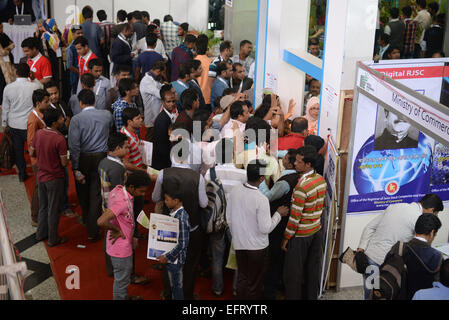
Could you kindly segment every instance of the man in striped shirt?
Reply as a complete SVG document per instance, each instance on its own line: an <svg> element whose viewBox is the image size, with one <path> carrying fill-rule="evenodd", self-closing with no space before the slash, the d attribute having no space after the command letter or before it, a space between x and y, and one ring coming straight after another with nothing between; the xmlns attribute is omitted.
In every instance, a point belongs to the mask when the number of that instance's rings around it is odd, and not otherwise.
<svg viewBox="0 0 449 320"><path fill-rule="evenodd" d="M284 239L282 243L282 249L286 251L284 267L285 298L289 300L317 300L319 292L322 259L323 253L323 237L320 220L324 204L324 201L327 185L323 177L315 172L313 168L318 157L316 149L311 146L304 146L298 150L295 163L295 168L301 175L293 193L291 210L289 220L284 233Z"/></svg>

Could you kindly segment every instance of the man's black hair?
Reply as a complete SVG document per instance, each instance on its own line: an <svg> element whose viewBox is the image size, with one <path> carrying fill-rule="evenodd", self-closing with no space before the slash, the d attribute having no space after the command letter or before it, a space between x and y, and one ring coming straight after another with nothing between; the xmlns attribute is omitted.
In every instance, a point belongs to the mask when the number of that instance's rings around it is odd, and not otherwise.
<svg viewBox="0 0 449 320"><path fill-rule="evenodd" d="M185 23L180 24L180 26L183 30L187 32L189 29L189 24L187 22L183 22Z"/></svg>
<svg viewBox="0 0 449 320"><path fill-rule="evenodd" d="M224 138L217 143L215 149L216 163L219 164L232 163L233 161L234 144L232 139Z"/></svg>
<svg viewBox="0 0 449 320"><path fill-rule="evenodd" d="M100 58L97 58L89 60L88 65L88 69L91 70L95 66L99 67L103 67L103 63L101 59Z"/></svg>
<svg viewBox="0 0 449 320"><path fill-rule="evenodd" d="M180 79L184 79L186 76L190 75L190 69L188 67L187 63L181 63L178 67L178 78Z"/></svg>
<svg viewBox="0 0 449 320"><path fill-rule="evenodd" d="M390 35L389 35L385 33L381 33L380 35L380 39L386 44L389 44L390 43L390 39L391 39Z"/></svg>
<svg viewBox="0 0 449 320"><path fill-rule="evenodd" d="M192 69L196 71L197 70L198 70L201 65L201 61L196 59L192 59L185 62L187 70L189 71L189 74L192 70Z"/></svg>
<svg viewBox="0 0 449 320"><path fill-rule="evenodd" d="M255 116L250 118L246 123L244 136L246 136L248 140L248 143L256 142L257 146L263 145L261 144L265 142L268 144L270 143L271 131L271 126L264 120Z"/></svg>
<svg viewBox="0 0 449 320"><path fill-rule="evenodd" d="M243 115L245 103L241 101L234 101L230 106L230 115L231 119L237 119L239 115Z"/></svg>
<svg viewBox="0 0 449 320"><path fill-rule="evenodd" d="M24 39L21 44L21 48L38 49L40 48L40 42L37 38L33 37L29 37L29 38Z"/></svg>
<svg viewBox="0 0 449 320"><path fill-rule="evenodd" d="M288 150L287 154L289 163L294 167L294 166L296 159L296 155L298 154L298 150L296 149L288 149Z"/></svg>
<svg viewBox="0 0 449 320"><path fill-rule="evenodd" d="M150 15L148 11L142 11L141 10L142 18L148 18L146 19L150 20Z"/></svg>
<svg viewBox="0 0 449 320"><path fill-rule="evenodd" d="M131 67L128 65L121 64L117 66L117 70L116 70L115 74L120 74L122 72L127 72L131 73Z"/></svg>
<svg viewBox="0 0 449 320"><path fill-rule="evenodd" d="M445 25L445 16L447 15L443 14L438 14L437 16L436 14L435 20L441 27Z"/></svg>
<svg viewBox="0 0 449 320"><path fill-rule="evenodd" d="M148 33L145 38L147 46L152 47L154 47L156 45L158 37L157 36L155 33Z"/></svg>
<svg viewBox="0 0 449 320"><path fill-rule="evenodd" d="M309 38L308 46L315 45L319 45L319 40L315 38L311 38L310 40Z"/></svg>
<svg viewBox="0 0 449 320"><path fill-rule="evenodd" d="M135 171L130 174L127 177L125 185L128 187L133 186L134 188L147 187L151 185L151 180L147 173L146 173L142 171Z"/></svg>
<svg viewBox="0 0 449 320"><path fill-rule="evenodd" d="M244 66L240 63L238 62L234 62L236 63L233 63L232 67L232 71L235 72L238 66L242 67Z"/></svg>
<svg viewBox="0 0 449 320"><path fill-rule="evenodd" d="M430 235L431 231L435 231L436 234L440 228L442 224L440 220L437 216L437 215L430 213L425 213L421 215L420 215L417 220L415 224L415 233L419 235Z"/></svg>
<svg viewBox="0 0 449 320"><path fill-rule="evenodd" d="M429 11L434 11L432 12L436 13L438 12L440 7L438 2L433 2L428 4Z"/></svg>
<svg viewBox="0 0 449 320"><path fill-rule="evenodd" d="M101 22L105 20L107 20L107 15L105 11L106 10L98 10L96 14L99 21Z"/></svg>
<svg viewBox="0 0 449 320"><path fill-rule="evenodd" d="M165 179L165 184L166 188L164 188L164 193L174 200L176 199L182 202L182 194L180 190L182 183L181 178L177 176L170 176Z"/></svg>
<svg viewBox="0 0 449 320"><path fill-rule="evenodd" d="M410 18L412 14L412 10L411 6L407 5L408 6L403 7L401 10L403 14L406 18Z"/></svg>
<svg viewBox="0 0 449 320"><path fill-rule="evenodd" d="M393 8L390 8L390 15L392 19L397 19L399 16L399 9L395 7L391 7Z"/></svg>
<svg viewBox="0 0 449 320"><path fill-rule="evenodd" d="M43 117L43 119L47 127L51 127L53 124L59 120L59 118L63 116L60 110L59 109L49 108L44 112Z"/></svg>
<svg viewBox="0 0 449 320"><path fill-rule="evenodd" d="M166 84L162 86L160 90L160 96L162 100L165 100L165 96L170 93L171 93L172 88L173 88L171 84Z"/></svg>
<svg viewBox="0 0 449 320"><path fill-rule="evenodd" d="M384 59L389 59L389 55L395 50L400 50L398 51L402 54L401 48L395 45L391 45L390 43L390 45L387 50L386 50L384 55Z"/></svg>
<svg viewBox="0 0 449 320"><path fill-rule="evenodd" d="M95 79L93 75L89 73L85 73L87 74L83 74L80 79L81 84L84 84L85 87L90 88L94 88L95 86Z"/></svg>
<svg viewBox="0 0 449 320"><path fill-rule="evenodd" d="M155 19L154 18L153 23L159 27L160 27L160 20L159 19Z"/></svg>
<svg viewBox="0 0 449 320"><path fill-rule="evenodd" d="M300 133L298 134L305 132L303 131L308 129L308 121L306 118L302 117L297 117L292 121L291 128L291 132L296 133Z"/></svg>
<svg viewBox="0 0 449 320"><path fill-rule="evenodd" d="M311 146L315 147L315 148L317 152L323 147L325 143L324 139L319 136L315 135L309 135L305 138L304 143L304 145Z"/></svg>
<svg viewBox="0 0 449 320"><path fill-rule="evenodd" d="M87 46L88 46L88 39L86 37L82 36L78 37L78 38L74 40L73 45L74 47L79 44L84 47Z"/></svg>
<svg viewBox="0 0 449 320"><path fill-rule="evenodd" d="M133 17L133 12L129 12L128 14L127 12L127 19L128 23L130 23Z"/></svg>
<svg viewBox="0 0 449 320"><path fill-rule="evenodd" d="M187 34L185 38L184 43L196 43L197 38L196 37L195 35L191 34Z"/></svg>
<svg viewBox="0 0 449 320"><path fill-rule="evenodd" d="M425 9L427 6L427 1L425 0L416 0L416 4L422 8Z"/></svg>
<svg viewBox="0 0 449 320"><path fill-rule="evenodd" d="M43 101L45 97L49 97L49 93L46 90L42 89L37 89L33 91L32 98L33 106L36 107L38 102L42 102Z"/></svg>
<svg viewBox="0 0 449 320"><path fill-rule="evenodd" d="M146 35L153 34L154 34L157 29L157 26L153 24L149 24L146 30Z"/></svg>
<svg viewBox="0 0 449 320"><path fill-rule="evenodd" d="M128 125L128 121L130 120L131 122L134 118L139 116L140 115L140 111L136 108L128 107L122 111L122 121L124 126L127 127Z"/></svg>
<svg viewBox="0 0 449 320"><path fill-rule="evenodd" d="M126 96L126 91L129 91L134 89L137 85L136 81L134 79L130 78L124 78L120 80L118 85L119 93L122 98Z"/></svg>
<svg viewBox="0 0 449 320"><path fill-rule="evenodd" d="M206 38L200 36L199 35L197 39L196 42L196 50L198 55L205 55L207 51L208 47L208 39L206 35Z"/></svg>
<svg viewBox="0 0 449 320"><path fill-rule="evenodd" d="M166 22L169 21L173 21L173 19L171 15L165 15L163 19L165 23Z"/></svg>
<svg viewBox="0 0 449 320"><path fill-rule="evenodd" d="M242 40L240 43L240 48L247 44L253 45L252 44L252 42L248 40Z"/></svg>
<svg viewBox="0 0 449 320"><path fill-rule="evenodd" d="M164 62L162 61L158 61L154 63L151 69L152 70L161 70L161 71L165 70L166 66Z"/></svg>
<svg viewBox="0 0 449 320"><path fill-rule="evenodd" d="M54 87L58 88L59 91L58 83L53 79L52 78L49 82L45 83L44 88L46 90L50 88Z"/></svg>
<svg viewBox="0 0 449 320"><path fill-rule="evenodd" d="M126 21L127 17L127 12L124 10L122 9L117 12L117 16L118 20L122 21L122 22Z"/></svg>
<svg viewBox="0 0 449 320"><path fill-rule="evenodd" d="M142 20L142 13L139 11L137 10L133 12L132 15L134 19L138 20Z"/></svg>
<svg viewBox="0 0 449 320"><path fill-rule="evenodd" d="M78 96L77 96L81 104L82 102L84 105L93 106L95 105L95 95L91 90L87 89L82 89L78 94Z"/></svg>
<svg viewBox="0 0 449 320"><path fill-rule="evenodd" d="M112 152L116 150L117 147L123 147L125 142L127 142L128 138L126 135L120 132L111 132L108 138L108 142L107 143L108 147L108 151Z"/></svg>
<svg viewBox="0 0 449 320"><path fill-rule="evenodd" d="M311 167L314 168L316 164L317 158L318 160L318 155L317 151L315 147L310 145L304 145L304 146L298 149L297 150L299 155L303 156L303 160L305 164L310 163Z"/></svg>
<svg viewBox="0 0 449 320"><path fill-rule="evenodd" d="M85 19L88 19L93 18L93 9L89 6L84 6L82 10L82 14Z"/></svg>
<svg viewBox="0 0 449 320"><path fill-rule="evenodd" d="M225 51L226 49L230 49L232 45L232 42L227 40L226 40L221 43L219 48L220 52L220 53Z"/></svg>
<svg viewBox="0 0 449 320"><path fill-rule="evenodd" d="M23 78L28 78L30 75L30 68L28 64L26 63L21 63L17 65L16 72L18 76L18 77Z"/></svg>
<svg viewBox="0 0 449 320"><path fill-rule="evenodd" d="M190 88L183 91L180 98L180 102L183 110L192 110L194 102L199 99L199 96L196 90L192 88Z"/></svg>
<svg viewBox="0 0 449 320"><path fill-rule="evenodd" d="M265 171L267 166L265 162L262 160L257 159L257 160L250 161L248 165L247 166L247 178L248 182L253 182L251 183L257 182L261 177L265 176Z"/></svg>
<svg viewBox="0 0 449 320"><path fill-rule="evenodd" d="M232 95L230 94L233 94L237 92L235 91L239 89L237 88L227 88L223 91L222 96Z"/></svg>
<svg viewBox="0 0 449 320"><path fill-rule="evenodd" d="M419 202L422 206L425 209L429 209L433 208L434 209L434 213L443 211L444 209L443 203L440 197L436 194L426 194Z"/></svg>
<svg viewBox="0 0 449 320"><path fill-rule="evenodd" d="M228 68L228 64L230 63L224 62L220 62L217 67L216 72L217 76L221 76L222 72L227 70Z"/></svg>

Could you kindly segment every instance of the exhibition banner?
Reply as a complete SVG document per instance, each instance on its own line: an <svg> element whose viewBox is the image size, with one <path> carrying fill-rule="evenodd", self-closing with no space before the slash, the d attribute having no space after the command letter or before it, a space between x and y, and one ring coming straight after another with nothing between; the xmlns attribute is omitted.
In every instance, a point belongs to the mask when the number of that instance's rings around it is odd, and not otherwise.
<svg viewBox="0 0 449 320"><path fill-rule="evenodd" d="M179 220L170 216L155 213L151 213L150 218L149 229L147 259L157 260L156 258L170 251L175 248L178 242L179 226Z"/></svg>
<svg viewBox="0 0 449 320"><path fill-rule="evenodd" d="M449 200L449 175L447 167L449 160L449 151L447 147L435 141L431 136L449 141L449 116L427 101L389 82L368 68L360 66L357 75L357 85L359 89L351 165L351 178L347 214L369 211L379 211L394 203L418 201L424 195L431 192L439 194L443 200ZM444 95L444 77L447 73L444 61L412 60L408 62L381 64L369 66L385 75L389 76L413 90L438 102ZM388 106L389 110L376 103L375 99Z"/></svg>

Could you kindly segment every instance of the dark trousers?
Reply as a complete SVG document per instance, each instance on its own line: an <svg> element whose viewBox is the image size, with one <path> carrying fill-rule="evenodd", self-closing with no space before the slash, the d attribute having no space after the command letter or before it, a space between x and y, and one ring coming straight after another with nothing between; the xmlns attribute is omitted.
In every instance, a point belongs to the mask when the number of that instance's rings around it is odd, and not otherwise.
<svg viewBox="0 0 449 320"><path fill-rule="evenodd" d="M32 197L31 206L31 218L33 222L38 222L39 204L39 194L37 176L38 169L37 164L32 166L34 177L34 185Z"/></svg>
<svg viewBox="0 0 449 320"><path fill-rule="evenodd" d="M19 172L19 177L21 178L25 177L26 169L26 163L24 155L24 150L25 143L27 139L27 130L17 129L12 128L8 127L8 130L11 132L12 136L13 149L14 155L15 163Z"/></svg>
<svg viewBox="0 0 449 320"><path fill-rule="evenodd" d="M64 188L64 178L52 180L47 182L39 183L39 192L40 204L38 220L38 225L36 235L36 239L44 239L48 237L49 244L56 244L59 240L58 229L60 214L59 210Z"/></svg>
<svg viewBox="0 0 449 320"><path fill-rule="evenodd" d="M64 167L64 172L65 176L64 181L64 190L62 199L61 204L60 211L62 212L66 211L69 207L68 200L68 194L69 180L68 171L66 167Z"/></svg>
<svg viewBox="0 0 449 320"><path fill-rule="evenodd" d="M184 298L187 300L193 300L194 286L202 251L203 244L205 236L204 231L199 226L194 232L190 232L185 264L184 265L184 285L183 289L184 293Z"/></svg>
<svg viewBox="0 0 449 320"><path fill-rule="evenodd" d="M237 282L237 300L260 300L263 296L263 285L267 268L268 260L268 248L260 250L235 250L238 269Z"/></svg>
<svg viewBox="0 0 449 320"><path fill-rule="evenodd" d="M138 196L140 197L134 197L133 202L133 206L134 220L135 224L134 235L136 236L138 232L138 225L137 220L138 216L143 209L144 205L144 197L142 196Z"/></svg>
<svg viewBox="0 0 449 320"><path fill-rule="evenodd" d="M153 141L154 139L154 127L146 127L146 133L145 140L149 142L155 142Z"/></svg>
<svg viewBox="0 0 449 320"><path fill-rule="evenodd" d="M284 272L285 296L286 300L317 300L319 293L323 251L323 234L321 229L310 237L294 237L289 240L287 247L287 252L285 253Z"/></svg>
<svg viewBox="0 0 449 320"><path fill-rule="evenodd" d="M76 181L76 188L79 200L82 210L82 216L83 222L87 227L89 238L94 238L98 236L99 232L99 228L97 225L97 220L101 214L102 210L101 185L98 170L99 161L106 157L106 153L81 153L79 161L79 170L85 177L85 183L83 184Z"/></svg>
<svg viewBox="0 0 449 320"><path fill-rule="evenodd" d="M282 274L284 263L284 252L281 248L281 244L283 239L283 234L288 221L289 220L284 218L278 225L269 235L269 245L268 249L269 253L269 259L266 276L264 283L264 295L265 299L274 300L276 296L277 289L279 284L282 279Z"/></svg>

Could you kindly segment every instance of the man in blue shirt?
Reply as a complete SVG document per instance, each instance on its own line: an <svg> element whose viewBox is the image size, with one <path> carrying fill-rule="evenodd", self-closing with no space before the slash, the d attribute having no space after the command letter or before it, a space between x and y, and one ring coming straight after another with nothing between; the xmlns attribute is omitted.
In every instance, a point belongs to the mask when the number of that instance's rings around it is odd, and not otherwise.
<svg viewBox="0 0 449 320"><path fill-rule="evenodd" d="M175 81L171 82L172 87L175 89L177 96L177 105L178 111L182 111L182 107L180 101L181 96L184 91L189 88L188 81L189 83L190 77L190 73L188 67L187 62L180 65L178 71L178 75L179 73L178 79Z"/></svg>
<svg viewBox="0 0 449 320"><path fill-rule="evenodd" d="M139 87L133 79L130 78L120 79L119 88L120 98L112 105L113 117L114 122L116 131L119 132L123 126L122 113L125 108L137 108L137 107L134 101L135 97L137 97L139 93Z"/></svg>
<svg viewBox="0 0 449 320"><path fill-rule="evenodd" d="M66 49L67 68L70 72L70 84L71 94L76 94L79 79L78 56L76 49L73 43L78 37L83 36L83 31L81 25L73 25L71 29L73 38L73 40L70 44Z"/></svg>
<svg viewBox="0 0 449 320"><path fill-rule="evenodd" d="M413 297L413 300L449 300L449 259L446 259L441 265L439 274L440 280L439 282L433 282L433 288L418 290Z"/></svg>
<svg viewBox="0 0 449 320"><path fill-rule="evenodd" d="M81 25L83 30L84 35L88 40L88 46L97 57L102 57L102 53L101 48L105 41L104 33L98 25L93 23L93 9L89 6L85 6L82 10L82 15L87 20Z"/></svg>
<svg viewBox="0 0 449 320"><path fill-rule="evenodd" d="M158 53L155 50L158 38L156 34L151 33L146 36L147 50L143 52L139 55L137 60L136 75L136 79L141 79L147 72L151 70L154 63L158 61L164 61L163 57Z"/></svg>
<svg viewBox="0 0 449 320"><path fill-rule="evenodd" d="M220 62L222 63L219 63L216 70L217 74L217 77L214 82L212 86L211 93L211 104L214 110L217 106L215 104L215 102L216 98L222 96L225 89L229 88L229 79L231 78L232 72L232 66L230 63L224 62Z"/></svg>
<svg viewBox="0 0 449 320"><path fill-rule="evenodd" d="M73 117L70 124L68 138L68 143L73 170L76 183L76 189L81 206L83 223L87 226L89 242L97 242L101 237L97 223L97 219L100 217L102 208L101 188L98 170L99 162L106 157L108 136L112 123L112 116L110 112L106 110L99 110L94 107L95 103L95 95L90 89L82 89L78 95L81 109L81 112Z"/></svg>

